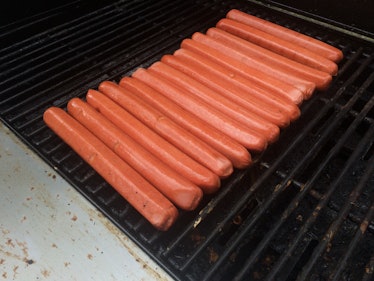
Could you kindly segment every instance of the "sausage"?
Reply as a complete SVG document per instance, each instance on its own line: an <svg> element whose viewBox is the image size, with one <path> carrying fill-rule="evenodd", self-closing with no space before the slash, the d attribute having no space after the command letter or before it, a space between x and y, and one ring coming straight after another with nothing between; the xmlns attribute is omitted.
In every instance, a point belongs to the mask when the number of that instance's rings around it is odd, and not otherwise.
<svg viewBox="0 0 374 281"><path fill-rule="evenodd" d="M67 105L68 113L71 115L116 153L120 157L153 185L166 197L179 208L186 210L192 210L196 208L202 197L202 190L162 162L136 142L88 104L78 98L72 98Z"/></svg>
<svg viewBox="0 0 374 281"><path fill-rule="evenodd" d="M321 41L287 28L276 24L251 15L235 9L231 9L227 14L226 17L230 19L234 20L253 27L257 29L272 35L280 38L293 44L300 46L320 55L324 57L337 63L344 57L342 51L332 46Z"/></svg>
<svg viewBox="0 0 374 281"><path fill-rule="evenodd" d="M186 61L178 57L170 55L164 55L161 60L164 63L188 75L220 94L250 111L251 112L280 127L285 127L289 125L290 119L284 112L277 107L272 106L265 102L239 89L233 85L211 72L211 69L200 65L192 61Z"/></svg>
<svg viewBox="0 0 374 281"><path fill-rule="evenodd" d="M54 107L51 107L44 112L43 118L46 124L65 142L75 151L122 196L157 229L165 231L174 223L178 215L178 212L175 206L153 186L120 158L102 142L77 121L62 109Z"/></svg>
<svg viewBox="0 0 374 281"><path fill-rule="evenodd" d="M262 118L257 115L252 113L236 103L222 95L221 95L192 78L182 72L175 69L159 61L150 66L149 70L154 72L160 75L174 84L182 88L190 94L200 98L206 102L206 103L248 127L261 133L265 136L267 136L267 140L271 143L277 140L280 132L279 128L275 125Z"/></svg>
<svg viewBox="0 0 374 281"><path fill-rule="evenodd" d="M265 90L288 99L297 105L301 104L304 99L304 92L306 96L310 96L314 90L314 87L310 89L305 88L301 90L276 78L274 78L266 74L239 61L233 63L233 59L217 50L202 44L198 44L198 42L186 41L181 44L195 52L208 58L213 62L231 71L231 76L240 75L256 84Z"/></svg>
<svg viewBox="0 0 374 281"><path fill-rule="evenodd" d="M255 88L260 88L274 96L279 96L279 97L297 104L291 96L286 93L272 90L267 87L263 87L263 85L257 82L262 79L265 80L269 78L273 80L277 80L281 83L286 82L278 77L278 73L271 68L264 65L264 69L258 67L262 67L262 63L251 62L249 58L244 57L239 53L229 48L225 52L220 50L220 46L211 46L189 39L184 39L181 44L183 49L187 49L205 58L209 61L215 63L215 65L220 65L219 69L225 69L226 73L233 77L242 77L238 79L246 78ZM313 92L315 88L315 84L309 81L293 84L295 81L286 81L287 84L289 84L301 91L296 94L299 96L295 97L298 101L310 96ZM253 73L258 77L256 79L247 77ZM288 75L281 73L280 76L283 77ZM231 64L231 67L227 67L226 64ZM217 58L211 58L216 54ZM238 60L239 56L244 59ZM267 81L267 84L273 81ZM298 94L302 91L302 95ZM226 62L222 61L226 59ZM245 72L249 70L249 73Z"/></svg>
<svg viewBox="0 0 374 281"><path fill-rule="evenodd" d="M144 69L139 69L133 73L133 76L159 92L193 114L188 121L189 122L198 117L216 129L218 129L226 135L232 138L247 148L259 152L265 150L267 146L267 141L261 134L247 128L243 125L229 118L197 98L193 96L189 96L181 89L174 86L158 75ZM201 123L204 129L208 128L204 122ZM156 99L155 94L152 100Z"/></svg>
<svg viewBox="0 0 374 281"><path fill-rule="evenodd" d="M198 118L155 90L139 80L131 77L124 77L120 82L120 86L135 94L159 110L177 123L185 128L216 149L230 160L235 167L240 168L244 168L251 164L251 157L248 151L241 145L227 136L216 130L208 125L199 118Z"/></svg>
<svg viewBox="0 0 374 281"><path fill-rule="evenodd" d="M245 56L242 52L239 52L228 46L219 42L212 43L213 40L210 39L211 43L203 42L198 42L197 40L185 39L182 43L182 48L184 48L192 50L192 48L196 49L200 44L213 48L220 52L220 53L228 55L232 59L232 63L241 62L249 66L258 69L256 70L264 75L262 76L267 76L267 75L285 82L292 85L301 90L305 93L311 92L311 89L315 89L316 87L315 83L307 80L296 77L286 72L281 68L273 65L269 65L259 60L253 59L255 58Z"/></svg>
<svg viewBox="0 0 374 281"><path fill-rule="evenodd" d="M210 28L206 34L220 42L244 54L269 65L277 66L283 69L289 73L295 76L315 83L317 87L326 88L331 83L332 79L331 74L310 67L289 59L252 43L218 28ZM337 66L336 66L334 74L337 72Z"/></svg>
<svg viewBox="0 0 374 281"><path fill-rule="evenodd" d="M217 27L251 42L270 50L278 54L282 55L298 62L328 73L336 74L337 70L337 65L332 61L304 48L257 29L230 19L222 19L217 23Z"/></svg>
<svg viewBox="0 0 374 281"><path fill-rule="evenodd" d="M197 161L202 164L222 178L227 177L233 172L233 167L230 161L220 153L199 139L194 135L181 127L135 95L116 84L108 81L104 81L99 86L99 91L103 93L112 99L161 136ZM212 190L214 193L216 190Z"/></svg>
<svg viewBox="0 0 374 281"><path fill-rule="evenodd" d="M300 111L298 107L287 99L266 91L250 81L249 81L240 75L232 75L232 72L218 65L206 58L188 50L184 49L179 49L173 55L189 62L193 62L202 66L206 69L207 72L217 77L215 82L223 84L218 80L222 80L226 82L228 87L232 89L236 89L242 93L241 95L246 97L248 99L252 99L256 101L260 101L268 105L274 116L276 114L275 110L284 114L292 121L298 118L300 114ZM260 111L265 111L265 109L260 107Z"/></svg>
<svg viewBox="0 0 374 281"><path fill-rule="evenodd" d="M104 116L138 143L153 154L159 159L178 173L204 190L213 190L219 188L220 182L218 176L191 158L173 145L168 142L146 126L132 115L110 99L101 93L97 91L90 89L86 96L87 102Z"/></svg>

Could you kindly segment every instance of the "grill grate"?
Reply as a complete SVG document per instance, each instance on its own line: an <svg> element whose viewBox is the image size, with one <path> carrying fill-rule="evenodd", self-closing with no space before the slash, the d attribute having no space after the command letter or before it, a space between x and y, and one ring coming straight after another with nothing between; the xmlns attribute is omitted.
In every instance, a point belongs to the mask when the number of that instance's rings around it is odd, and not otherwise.
<svg viewBox="0 0 374 281"><path fill-rule="evenodd" d="M83 1L78 1L54 10L8 26L7 32L1 35L3 45L0 51L0 118L47 162L52 166L176 279L183 280L369 280L373 278L374 250L373 198L374 171L374 48L373 44L268 7L247 1L223 2L217 1L189 3L166 1L123 1L92 7ZM247 170L239 171L224 181L222 189L216 194L205 198L199 208L193 212L182 212L176 224L166 233L156 231L98 175L44 125L41 116L45 109L53 105L63 107L74 96L84 96L88 88L95 88L103 80L118 80L140 66L147 66L179 47L180 40L214 25L230 8L236 8L300 31L343 49L346 58L340 63L340 71L328 91L315 93L314 97L303 105L301 117L282 133L279 141L268 148L257 163ZM52 23L42 30L41 23Z"/></svg>

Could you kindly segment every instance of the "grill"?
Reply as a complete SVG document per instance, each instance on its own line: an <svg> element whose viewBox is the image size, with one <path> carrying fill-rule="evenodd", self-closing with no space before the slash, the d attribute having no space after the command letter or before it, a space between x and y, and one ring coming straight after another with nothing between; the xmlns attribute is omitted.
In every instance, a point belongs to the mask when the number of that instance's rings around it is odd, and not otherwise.
<svg viewBox="0 0 374 281"><path fill-rule="evenodd" d="M0 114L1 120L136 243L173 277L178 280L373 280L374 276L374 154L374 38L370 32L362 32L327 20L322 22L275 3L270 5L249 1L190 1L120 1L113 3L90 4L83 1L76 1L0 28ZM317 93L301 106L302 116L282 132L279 141L269 147L248 170L237 171L226 180L218 193L204 198L198 209L192 212L182 212L176 224L167 232L158 232L130 206L98 175L43 124L42 117L44 110L53 105L64 108L72 97L83 97L88 88L96 88L102 80L118 80L141 66L146 67L166 53L171 53L178 48L181 40L214 25L230 8L236 8L312 36L342 49L346 58L339 64L339 73L327 91Z"/></svg>

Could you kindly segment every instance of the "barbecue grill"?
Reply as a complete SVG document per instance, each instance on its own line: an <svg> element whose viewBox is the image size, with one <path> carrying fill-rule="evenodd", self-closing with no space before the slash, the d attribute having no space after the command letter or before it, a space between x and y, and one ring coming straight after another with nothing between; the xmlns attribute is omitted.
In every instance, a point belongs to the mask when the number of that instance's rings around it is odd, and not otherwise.
<svg viewBox="0 0 374 281"><path fill-rule="evenodd" d="M315 14L307 7L291 6L274 2L242 1L126 1L91 3L87 1L75 1L37 13L0 28L0 118L11 130L57 171L176 280L374 280L374 272L374 36L369 17L362 23L362 16L351 18L351 22L339 23L341 18ZM197 31L203 31L212 26L233 7L309 35L342 49L345 57L339 64L339 71L328 90L318 92L301 106L301 117L281 132L279 141L273 144L261 155L256 155L256 163L247 169L235 171L233 175L224 180L218 193L204 197L203 201L195 211L182 213L176 222L168 232L157 231L72 150L43 124L42 114L50 105L64 108L71 97L84 97L89 88L96 88L101 81L108 80L118 81L140 67L147 67L164 55L178 49L181 41Z"/></svg>

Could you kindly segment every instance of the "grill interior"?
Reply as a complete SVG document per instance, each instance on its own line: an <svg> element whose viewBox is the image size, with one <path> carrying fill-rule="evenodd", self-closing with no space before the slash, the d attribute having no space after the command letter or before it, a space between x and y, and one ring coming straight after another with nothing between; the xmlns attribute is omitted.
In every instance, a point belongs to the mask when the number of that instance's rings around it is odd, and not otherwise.
<svg viewBox="0 0 374 281"><path fill-rule="evenodd" d="M177 280L372 280L374 268L374 200L374 108L374 40L367 40L357 33L345 33L333 26L319 24L285 11L281 8L248 1L121 1L110 3L91 4L83 1L76 1L0 28L0 117L11 129L169 273ZM157 232L98 175L43 124L42 117L44 110L53 105L64 108L72 97L84 97L88 88L96 88L102 80L118 80L141 66L145 68L165 54L175 51L183 39L214 25L230 8L236 8L318 38L343 50L345 58L339 65L339 73L327 91L317 93L301 106L302 116L288 128L282 131L279 141L269 147L253 166L246 170L236 172L226 180L218 193L205 198L196 211L182 212L176 224L167 232Z"/></svg>

